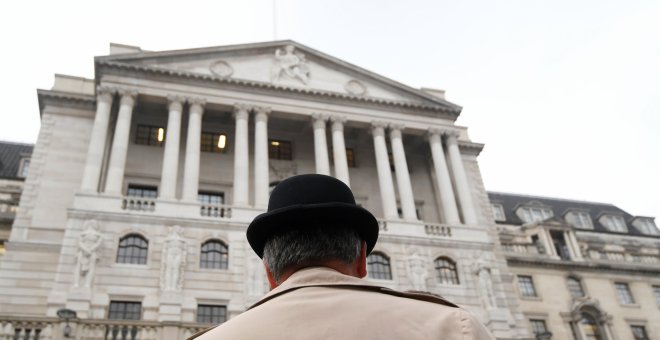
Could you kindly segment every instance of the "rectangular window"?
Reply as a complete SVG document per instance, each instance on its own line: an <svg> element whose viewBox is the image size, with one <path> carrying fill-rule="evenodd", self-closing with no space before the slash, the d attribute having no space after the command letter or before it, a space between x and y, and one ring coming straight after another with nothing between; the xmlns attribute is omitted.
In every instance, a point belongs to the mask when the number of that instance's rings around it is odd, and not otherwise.
<svg viewBox="0 0 660 340"><path fill-rule="evenodd" d="M141 302L115 301L111 301L109 306L108 319L113 320L141 320Z"/></svg>
<svg viewBox="0 0 660 340"><path fill-rule="evenodd" d="M288 160L292 160L292 147L290 141L276 140L269 140L269 158L271 159Z"/></svg>
<svg viewBox="0 0 660 340"><path fill-rule="evenodd" d="M542 221L547 219L553 217L553 212L551 209L545 208L530 207L526 207L522 209L523 215L523 220L525 223L529 223Z"/></svg>
<svg viewBox="0 0 660 340"><path fill-rule="evenodd" d="M589 213L585 212L574 212L574 219L575 227L585 229L593 229L593 226Z"/></svg>
<svg viewBox="0 0 660 340"><path fill-rule="evenodd" d="M144 145L152 145L161 146L164 144L165 136L165 129L162 127L146 125L138 125L135 136L135 144Z"/></svg>
<svg viewBox="0 0 660 340"><path fill-rule="evenodd" d="M216 205L220 205L224 204L224 193L220 192L200 191L198 194L198 201L203 204Z"/></svg>
<svg viewBox="0 0 660 340"><path fill-rule="evenodd" d="M627 232L627 229L624 221L622 216L614 215L606 215L601 218L601 221L604 226L609 230L615 232L620 232L624 233Z"/></svg>
<svg viewBox="0 0 660 340"><path fill-rule="evenodd" d="M540 335L548 332L546 325L545 320L537 319L530 319L530 324L533 332L536 338Z"/></svg>
<svg viewBox="0 0 660 340"><path fill-rule="evenodd" d="M158 193L156 186L139 185L129 184L127 194L127 196L135 197L152 198L156 198Z"/></svg>
<svg viewBox="0 0 660 340"><path fill-rule="evenodd" d="M519 275L518 278L518 282L520 291L522 296L527 297L535 297L537 296L533 282L533 280L531 276L527 276Z"/></svg>
<svg viewBox="0 0 660 340"><path fill-rule="evenodd" d="M202 132L200 146L200 150L204 152L225 153L227 149L228 141L227 135L220 133Z"/></svg>
<svg viewBox="0 0 660 340"><path fill-rule="evenodd" d="M640 232L647 235L658 235L659 232L653 220L649 219L640 219L637 221L637 225Z"/></svg>
<svg viewBox="0 0 660 340"><path fill-rule="evenodd" d="M197 322L207 324L219 324L225 322L227 314L226 306L214 305L203 305L199 304L197 308Z"/></svg>
<svg viewBox="0 0 660 340"><path fill-rule="evenodd" d="M356 166L354 151L352 148L346 148L346 154L348 167L353 168L357 167Z"/></svg>
<svg viewBox="0 0 660 340"><path fill-rule="evenodd" d="M491 204L491 207L495 221L505 221L506 219L503 207L501 204Z"/></svg>
<svg viewBox="0 0 660 340"><path fill-rule="evenodd" d="M20 169L19 177L26 178L28 174L30 163L30 158L24 158L22 161Z"/></svg>
<svg viewBox="0 0 660 340"><path fill-rule="evenodd" d="M656 302L659 307L660 305L660 286L655 286L655 284L652 288L654 293Z"/></svg>
<svg viewBox="0 0 660 340"><path fill-rule="evenodd" d="M635 340L649 340L645 327L640 325L631 325L631 331Z"/></svg>
<svg viewBox="0 0 660 340"><path fill-rule="evenodd" d="M631 292L628 284L626 283L617 282L615 285L619 302L622 304L634 304L635 302Z"/></svg>

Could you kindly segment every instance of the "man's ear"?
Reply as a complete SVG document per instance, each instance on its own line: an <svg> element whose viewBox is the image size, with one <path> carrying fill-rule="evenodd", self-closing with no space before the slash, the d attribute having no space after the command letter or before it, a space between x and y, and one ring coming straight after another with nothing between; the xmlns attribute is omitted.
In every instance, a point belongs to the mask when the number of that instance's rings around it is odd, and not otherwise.
<svg viewBox="0 0 660 340"><path fill-rule="evenodd" d="M360 278L364 278L367 274L367 261L366 256L367 246L365 241L362 241L359 256L357 260L357 271Z"/></svg>
<svg viewBox="0 0 660 340"><path fill-rule="evenodd" d="M271 272L265 262L263 262L269 284L271 290L277 287L278 285Z"/></svg>

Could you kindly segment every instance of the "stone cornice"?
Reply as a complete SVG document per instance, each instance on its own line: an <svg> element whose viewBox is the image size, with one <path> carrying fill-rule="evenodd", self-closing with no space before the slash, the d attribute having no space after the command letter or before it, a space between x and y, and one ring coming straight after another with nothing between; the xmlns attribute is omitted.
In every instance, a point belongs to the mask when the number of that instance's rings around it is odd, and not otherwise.
<svg viewBox="0 0 660 340"><path fill-rule="evenodd" d="M483 149L485 145L480 143L467 142L463 141L459 141L458 145L460 150L462 154L468 154L476 156L478 156Z"/></svg>
<svg viewBox="0 0 660 340"><path fill-rule="evenodd" d="M587 260L582 262L547 259L533 258L526 256L517 257L517 256L506 255L507 263L511 266L528 266L536 268L561 269L568 270L574 270L580 272L588 271L601 272L605 271L612 272L621 272L635 274L644 274L657 276L660 272L660 268L656 265L632 265L620 262L607 263L601 262L595 262Z"/></svg>
<svg viewBox="0 0 660 340"><path fill-rule="evenodd" d="M39 89L37 91L40 114L41 116L46 105L55 105L88 109L95 109L96 100L95 96L89 95L47 90Z"/></svg>
<svg viewBox="0 0 660 340"><path fill-rule="evenodd" d="M146 73L169 76L179 78L184 78L217 83L230 84L235 86L289 93L298 95L324 97L330 99L334 99L351 102L361 102L372 105L410 109L429 112L441 113L450 116L454 121L460 113L460 109L440 106L441 105L430 105L418 104L402 101L397 101L365 96L358 96L336 92L285 86L264 82L207 75L158 67L131 64L102 60L97 60L97 67L112 69Z"/></svg>

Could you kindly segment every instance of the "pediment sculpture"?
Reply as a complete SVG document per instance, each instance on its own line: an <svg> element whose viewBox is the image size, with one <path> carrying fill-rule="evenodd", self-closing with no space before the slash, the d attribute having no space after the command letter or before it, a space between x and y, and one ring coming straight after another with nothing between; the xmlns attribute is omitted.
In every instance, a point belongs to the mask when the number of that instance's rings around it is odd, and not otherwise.
<svg viewBox="0 0 660 340"><path fill-rule="evenodd" d="M307 85L310 79L310 71L303 53L295 51L294 45L287 45L284 49L278 48L275 52L275 63L272 72L272 81L278 81L285 77L300 80L303 84Z"/></svg>

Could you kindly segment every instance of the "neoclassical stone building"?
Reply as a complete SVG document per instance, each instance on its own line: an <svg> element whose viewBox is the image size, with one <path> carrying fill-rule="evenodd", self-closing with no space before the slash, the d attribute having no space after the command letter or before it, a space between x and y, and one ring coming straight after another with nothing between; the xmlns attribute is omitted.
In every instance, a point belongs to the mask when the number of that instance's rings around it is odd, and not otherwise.
<svg viewBox="0 0 660 340"><path fill-rule="evenodd" d="M534 334L551 332L554 339L657 339L660 335L660 233L652 217L634 216L611 204L589 202L490 192L489 195L501 242L510 271L514 274L522 311Z"/></svg>

